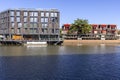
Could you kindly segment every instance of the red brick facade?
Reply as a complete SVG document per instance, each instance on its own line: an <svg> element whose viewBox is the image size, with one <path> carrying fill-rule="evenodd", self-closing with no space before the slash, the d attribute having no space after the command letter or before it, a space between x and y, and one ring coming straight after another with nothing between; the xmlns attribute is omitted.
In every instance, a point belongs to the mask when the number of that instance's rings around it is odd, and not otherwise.
<svg viewBox="0 0 120 80"><path fill-rule="evenodd" d="M70 27L70 24L64 24L62 27L62 34L67 34L68 31Z"/></svg>
<svg viewBox="0 0 120 80"><path fill-rule="evenodd" d="M92 28L92 33L95 34L100 34L111 35L115 35L117 30L117 26L113 24L108 25L110 24L91 24Z"/></svg>
<svg viewBox="0 0 120 80"><path fill-rule="evenodd" d="M101 35L99 34L108 35L115 35L117 31L117 25L113 24L91 24L92 28L91 34L92 32L92 34L96 34ZM68 31L70 27L70 24L64 24L62 27L63 34L64 32L66 34Z"/></svg>

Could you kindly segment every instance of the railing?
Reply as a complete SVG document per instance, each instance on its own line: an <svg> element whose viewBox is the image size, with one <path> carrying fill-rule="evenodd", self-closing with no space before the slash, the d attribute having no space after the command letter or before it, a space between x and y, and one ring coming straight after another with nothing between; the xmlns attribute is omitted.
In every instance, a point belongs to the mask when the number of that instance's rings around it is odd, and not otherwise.
<svg viewBox="0 0 120 80"><path fill-rule="evenodd" d="M75 39L88 40L101 40L102 36L103 35L94 35L90 34L92 35L78 35L80 36L74 35L75 36L71 35L67 35L63 38L66 39ZM112 34L110 35L106 35L103 37L107 40L116 40L118 38L114 35L116 34Z"/></svg>

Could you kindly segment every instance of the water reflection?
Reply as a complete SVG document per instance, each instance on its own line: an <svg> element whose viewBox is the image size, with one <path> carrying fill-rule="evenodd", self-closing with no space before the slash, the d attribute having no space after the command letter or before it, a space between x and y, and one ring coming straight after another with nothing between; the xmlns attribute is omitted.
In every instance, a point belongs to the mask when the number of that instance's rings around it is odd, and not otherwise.
<svg viewBox="0 0 120 80"><path fill-rule="evenodd" d="M1 56L28 56L32 55L30 56L35 55L64 55L79 54L99 54L114 53L118 52L116 53L120 52L119 49L120 49L119 45L84 45L80 46L79 47L77 46L53 46L39 47L19 46L0 46L0 52L1 50L0 55Z"/></svg>

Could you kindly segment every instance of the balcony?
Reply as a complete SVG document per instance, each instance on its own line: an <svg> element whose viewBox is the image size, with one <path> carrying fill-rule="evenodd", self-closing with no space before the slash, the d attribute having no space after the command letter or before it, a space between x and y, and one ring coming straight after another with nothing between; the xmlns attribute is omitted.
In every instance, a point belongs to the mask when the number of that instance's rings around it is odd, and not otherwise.
<svg viewBox="0 0 120 80"><path fill-rule="evenodd" d="M116 28L112 28L111 30L116 30Z"/></svg>
<svg viewBox="0 0 120 80"><path fill-rule="evenodd" d="M107 28L108 31L112 30L110 29L112 28Z"/></svg>
<svg viewBox="0 0 120 80"><path fill-rule="evenodd" d="M114 35L114 34L109 32L109 33L106 34L108 35Z"/></svg>

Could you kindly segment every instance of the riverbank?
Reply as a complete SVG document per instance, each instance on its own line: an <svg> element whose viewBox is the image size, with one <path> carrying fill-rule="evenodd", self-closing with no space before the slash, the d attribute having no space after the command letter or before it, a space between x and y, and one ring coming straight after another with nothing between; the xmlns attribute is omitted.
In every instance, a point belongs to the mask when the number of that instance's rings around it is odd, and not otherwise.
<svg viewBox="0 0 120 80"><path fill-rule="evenodd" d="M64 46L69 45L77 45L78 46L83 44L84 45L93 45L97 44L95 45L100 44L120 44L120 40L64 40L63 43Z"/></svg>

